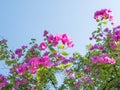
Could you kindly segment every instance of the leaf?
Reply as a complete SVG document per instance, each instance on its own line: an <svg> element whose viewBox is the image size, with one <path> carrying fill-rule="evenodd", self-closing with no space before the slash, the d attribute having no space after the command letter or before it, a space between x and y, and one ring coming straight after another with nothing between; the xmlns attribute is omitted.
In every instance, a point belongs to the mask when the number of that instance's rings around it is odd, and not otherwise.
<svg viewBox="0 0 120 90"><path fill-rule="evenodd" d="M64 65L64 68L68 68L72 66L72 64L70 63L66 63L68 64Z"/></svg>
<svg viewBox="0 0 120 90"><path fill-rule="evenodd" d="M68 53L64 51L60 53L64 56L67 56L68 54Z"/></svg>
<svg viewBox="0 0 120 90"><path fill-rule="evenodd" d="M59 45L59 49L64 49L66 47L63 45Z"/></svg>
<svg viewBox="0 0 120 90"><path fill-rule="evenodd" d="M14 63L16 63L16 61L14 60L6 60L6 62L5 63L9 66Z"/></svg>
<svg viewBox="0 0 120 90"><path fill-rule="evenodd" d="M4 60L5 58L5 56L3 54L1 57L0 55L0 60Z"/></svg>
<svg viewBox="0 0 120 90"><path fill-rule="evenodd" d="M105 21L102 23L106 25L108 23Z"/></svg>
<svg viewBox="0 0 120 90"><path fill-rule="evenodd" d="M58 52L51 46L49 46L50 51L54 54L54 53Z"/></svg>

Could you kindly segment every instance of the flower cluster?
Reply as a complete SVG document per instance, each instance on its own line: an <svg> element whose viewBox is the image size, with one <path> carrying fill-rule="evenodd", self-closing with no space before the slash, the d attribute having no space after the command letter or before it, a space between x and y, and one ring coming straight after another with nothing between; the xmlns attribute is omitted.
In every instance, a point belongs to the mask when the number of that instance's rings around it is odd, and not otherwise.
<svg viewBox="0 0 120 90"><path fill-rule="evenodd" d="M41 51L42 50L45 50L47 48L47 44L45 42L41 42L39 47Z"/></svg>
<svg viewBox="0 0 120 90"><path fill-rule="evenodd" d="M111 41L109 45L110 45L111 49L116 50L117 48L117 46L114 41Z"/></svg>
<svg viewBox="0 0 120 90"><path fill-rule="evenodd" d="M6 43L7 41L8 40L4 39L0 41L3 43Z"/></svg>
<svg viewBox="0 0 120 90"><path fill-rule="evenodd" d="M111 21L112 19L113 21L113 16L109 13L113 12L109 9L102 9L100 10L95 12L94 17L95 20L100 20L107 19Z"/></svg>
<svg viewBox="0 0 120 90"><path fill-rule="evenodd" d="M4 89L6 90L6 88L10 90L12 89L16 90L21 89L27 90L25 89L36 90L41 90L49 83L53 84L53 85L57 90L57 81L55 77L55 73L58 71L65 71L65 75L63 87L59 88L61 90L65 89L63 88L68 88L72 90L82 89L86 89L88 90L93 89L98 89L102 90L104 89L110 89L112 85L115 89L116 87L115 83L120 80L115 76L120 77L119 73L113 73L114 72L119 72L119 61L117 61L120 57L120 26L115 27L111 29L102 27L102 26L107 24L107 22L111 22L113 18L111 14L111 10L107 9L102 9L94 13L94 18L98 23L98 29L93 32L91 38L90 36L90 40L95 39L96 43L93 45L89 44L87 47L89 48L87 53L83 56L81 54L77 53L73 53L73 57L69 57L69 53L66 50L66 48L70 48L74 46L73 42L70 37L66 34L58 34L54 35L45 30L43 35L44 39L41 43L37 44L35 39L31 39L30 45L28 49L27 48L26 50L27 46L21 46L21 48L17 48L15 51L9 50L7 50L7 40L4 39L0 41L0 46L1 44L0 51L0 60L5 59L5 55L8 54L6 62L7 65L10 66L10 74L8 78L7 79L2 75L0 75L0 89ZM107 81L109 81L109 80L113 82L112 83ZM100 82L105 82L103 86L103 83ZM115 78L116 80L111 80ZM110 84L110 88L109 88L109 84Z"/></svg>
<svg viewBox="0 0 120 90"><path fill-rule="evenodd" d="M85 86L85 84L86 82L90 84L92 87L93 83L93 80L90 78L92 77L86 76L79 78L77 82L75 82L74 87L76 89L80 87L81 86Z"/></svg>
<svg viewBox="0 0 120 90"><path fill-rule="evenodd" d="M104 50L105 50L105 49L104 45L101 45L95 44L89 49L92 50L97 49Z"/></svg>
<svg viewBox="0 0 120 90"><path fill-rule="evenodd" d="M31 68L31 71L29 71L33 74L35 74L37 70L39 67L39 65L41 65L45 67L50 67L52 64L52 62L51 62L49 57L48 56L44 56L42 57L35 57L30 60L29 59L29 64Z"/></svg>
<svg viewBox="0 0 120 90"><path fill-rule="evenodd" d="M84 72L86 72L90 69L90 65L88 64L87 64L84 69Z"/></svg>
<svg viewBox="0 0 120 90"><path fill-rule="evenodd" d="M5 87L7 83L7 79L2 75L0 73L0 88L1 88Z"/></svg>
<svg viewBox="0 0 120 90"><path fill-rule="evenodd" d="M66 34L60 34L54 35L50 34L49 35L47 31L44 31L44 36L48 37L47 38L47 41L53 45L54 46L58 45L61 40L62 44L67 45L69 47L73 47L74 45L72 41L68 35Z"/></svg>
<svg viewBox="0 0 120 90"><path fill-rule="evenodd" d="M113 40L118 41L120 40L120 26L116 26L118 27L113 28L113 36L112 34Z"/></svg>
<svg viewBox="0 0 120 90"><path fill-rule="evenodd" d="M18 90L19 86L27 83L27 79L25 79L25 78L21 80L22 79L17 78L16 77L15 82L14 90Z"/></svg>
<svg viewBox="0 0 120 90"><path fill-rule="evenodd" d="M22 49L16 49L15 52L16 56L17 54L19 59L22 55Z"/></svg>
<svg viewBox="0 0 120 90"><path fill-rule="evenodd" d="M16 72L19 74L17 75L21 75L28 70L29 66L25 63L24 64L20 64L16 69Z"/></svg>
<svg viewBox="0 0 120 90"><path fill-rule="evenodd" d="M65 70L67 71L65 71L68 76L69 74L69 78L72 79L74 78L74 76L71 70L67 69Z"/></svg>
<svg viewBox="0 0 120 90"><path fill-rule="evenodd" d="M108 57L109 56L105 54L101 54L98 56L94 56L90 58L91 62L94 63L103 64L104 63L109 64L107 63L114 64L117 62L115 60Z"/></svg>

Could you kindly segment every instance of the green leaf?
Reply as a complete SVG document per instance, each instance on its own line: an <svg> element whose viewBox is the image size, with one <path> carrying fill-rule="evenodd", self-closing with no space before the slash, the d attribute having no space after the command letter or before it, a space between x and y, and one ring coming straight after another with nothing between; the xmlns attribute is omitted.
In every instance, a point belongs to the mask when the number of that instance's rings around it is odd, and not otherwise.
<svg viewBox="0 0 120 90"><path fill-rule="evenodd" d="M57 51L51 46L49 46L49 48L52 53L56 53Z"/></svg>
<svg viewBox="0 0 120 90"><path fill-rule="evenodd" d="M64 51L60 53L64 56L67 56L68 54L68 53Z"/></svg>
<svg viewBox="0 0 120 90"><path fill-rule="evenodd" d="M9 66L17 61L13 60L6 60L6 62L5 63Z"/></svg>
<svg viewBox="0 0 120 90"><path fill-rule="evenodd" d="M102 23L106 25L108 23L105 21Z"/></svg>
<svg viewBox="0 0 120 90"><path fill-rule="evenodd" d="M66 47L63 45L59 45L59 49L64 49Z"/></svg>

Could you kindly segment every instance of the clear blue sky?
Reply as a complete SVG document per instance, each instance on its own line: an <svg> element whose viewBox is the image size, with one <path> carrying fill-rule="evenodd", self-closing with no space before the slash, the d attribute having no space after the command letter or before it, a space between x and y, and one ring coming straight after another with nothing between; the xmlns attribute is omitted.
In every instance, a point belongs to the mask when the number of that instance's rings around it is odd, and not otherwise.
<svg viewBox="0 0 120 90"><path fill-rule="evenodd" d="M86 45L91 42L88 39L92 31L96 29L96 24L93 18L93 15L95 11L103 8L108 8L112 10L115 17L115 21L118 23L120 23L120 13L119 9L120 5L120 0L0 0L0 35L4 36L8 41L10 48L14 50L14 49L19 47L24 44L28 44L31 38L35 38L39 41L41 41L43 39L42 35L44 30L46 29L52 33L67 33L73 40L75 44L75 45L74 49L71 49L71 51L77 51L82 53L83 55L86 51L85 46Z"/></svg>
<svg viewBox="0 0 120 90"><path fill-rule="evenodd" d="M74 47L73 51L78 51L82 53L83 55L86 51L85 50L85 44L86 46L90 42L88 38L89 38L91 32L96 29L96 24L94 20L93 19L93 15L95 11L100 9L103 8L108 8L112 9L113 12L116 19L116 20L120 20L120 13L118 9L119 9L120 4L120 0L73 0L0 0L0 35L4 36L10 42L8 42L11 49L14 49L21 46L21 45L26 44L29 42L30 38L35 38L39 41L41 41L43 39L42 35L44 30L46 29L52 33L67 33L73 40L75 44L75 49Z"/></svg>

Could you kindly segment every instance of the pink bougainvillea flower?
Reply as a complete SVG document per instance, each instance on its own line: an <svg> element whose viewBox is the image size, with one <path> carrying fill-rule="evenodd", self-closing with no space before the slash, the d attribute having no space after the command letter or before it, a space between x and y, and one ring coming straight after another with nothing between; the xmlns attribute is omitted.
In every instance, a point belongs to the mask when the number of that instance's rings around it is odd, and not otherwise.
<svg viewBox="0 0 120 90"><path fill-rule="evenodd" d="M66 44L69 40L69 36L68 38L67 34L62 34L61 40L63 44Z"/></svg>
<svg viewBox="0 0 120 90"><path fill-rule="evenodd" d="M70 74L71 72L71 70L69 69L67 69L65 70L66 74Z"/></svg>
<svg viewBox="0 0 120 90"><path fill-rule="evenodd" d="M61 38L61 35L58 34L54 36L51 34L50 34L47 39L49 43L50 43L54 46L56 46L59 42Z"/></svg>
<svg viewBox="0 0 120 90"><path fill-rule="evenodd" d="M11 59L15 59L15 55L13 53L11 56Z"/></svg>
<svg viewBox="0 0 120 90"><path fill-rule="evenodd" d="M43 56L41 59L41 63L42 61L43 66L48 67L49 67L53 64L52 63L50 60L49 56Z"/></svg>
<svg viewBox="0 0 120 90"><path fill-rule="evenodd" d="M52 43L54 39L54 36L51 34L50 34L47 39L48 42Z"/></svg>
<svg viewBox="0 0 120 90"><path fill-rule="evenodd" d="M31 74L35 74L37 70L38 69L31 69L30 72Z"/></svg>
<svg viewBox="0 0 120 90"><path fill-rule="evenodd" d="M32 58L29 62L29 63L32 68L33 69L37 69L39 66L41 58L39 57L36 57Z"/></svg>
<svg viewBox="0 0 120 90"><path fill-rule="evenodd" d="M2 88L6 86L7 82L6 78L2 75L0 73L0 88Z"/></svg>
<svg viewBox="0 0 120 90"><path fill-rule="evenodd" d="M39 65L43 65L45 67L49 67L53 64L52 63L50 60L49 56L45 55L47 56L39 57L35 57L30 60L29 59L29 64L31 68L30 72L33 74L35 74L37 70L39 67Z"/></svg>
<svg viewBox="0 0 120 90"><path fill-rule="evenodd" d="M22 50L20 49L16 49L15 52L16 55L17 53L18 57L19 59L22 55Z"/></svg>
<svg viewBox="0 0 120 90"><path fill-rule="evenodd" d="M31 74L35 74L37 70L39 67L41 58L39 57L36 57L32 58L30 61L29 59L29 64L31 68L30 72Z"/></svg>
<svg viewBox="0 0 120 90"><path fill-rule="evenodd" d="M48 32L47 30L44 30L44 35L42 36L47 36Z"/></svg>
<svg viewBox="0 0 120 90"><path fill-rule="evenodd" d="M25 63L20 65L16 68L16 70L19 76L20 75L21 75L28 70L29 66Z"/></svg>
<svg viewBox="0 0 120 90"><path fill-rule="evenodd" d="M26 84L27 83L27 79L25 79L25 78L21 80L22 79L17 78L16 77L15 82L14 90L18 90L19 86L23 84Z"/></svg>
<svg viewBox="0 0 120 90"><path fill-rule="evenodd" d="M72 73L70 73L69 76L70 79L73 79L74 77Z"/></svg>
<svg viewBox="0 0 120 90"><path fill-rule="evenodd" d="M100 46L99 47L100 50L105 50L105 49L104 45Z"/></svg>
<svg viewBox="0 0 120 90"><path fill-rule="evenodd" d="M61 36L61 40L64 45L67 44L69 48L70 47L73 47L74 45L72 41L67 34L62 34Z"/></svg>
<svg viewBox="0 0 120 90"><path fill-rule="evenodd" d="M115 60L108 57L105 57L104 60L106 63L115 64L117 62Z"/></svg>
<svg viewBox="0 0 120 90"><path fill-rule="evenodd" d="M90 66L91 65L86 65L84 69L84 72L87 72L89 70Z"/></svg>
<svg viewBox="0 0 120 90"><path fill-rule="evenodd" d="M111 49L116 50L117 48L117 44L116 46L115 42L110 42L110 45Z"/></svg>
<svg viewBox="0 0 120 90"><path fill-rule="evenodd" d="M98 44L94 44L90 49L91 50L98 49L99 47L99 45Z"/></svg>
<svg viewBox="0 0 120 90"><path fill-rule="evenodd" d="M21 48L24 49L28 47L28 46L23 45Z"/></svg>
<svg viewBox="0 0 120 90"><path fill-rule="evenodd" d="M120 41L120 25L118 26L114 28L113 27L113 32L112 36L113 40L118 41Z"/></svg>
<svg viewBox="0 0 120 90"><path fill-rule="evenodd" d="M103 55L95 56L91 57L90 59L92 63L95 63L102 64L104 63L109 64L107 63L111 64L115 64L117 62L115 60L108 57L108 56L101 54Z"/></svg>
<svg viewBox="0 0 120 90"><path fill-rule="evenodd" d="M42 50L45 50L47 48L47 44L44 42L42 42L39 47L41 51Z"/></svg>
<svg viewBox="0 0 120 90"><path fill-rule="evenodd" d="M8 40L4 39L0 41L3 43L6 43L7 41Z"/></svg>
<svg viewBox="0 0 120 90"><path fill-rule="evenodd" d="M109 9L102 9L100 10L95 12L94 17L95 20L100 20L107 19L111 21L113 20L113 16L111 14L112 11Z"/></svg>
<svg viewBox="0 0 120 90"><path fill-rule="evenodd" d="M74 45L71 39L69 42L67 42L68 47L73 47Z"/></svg>

